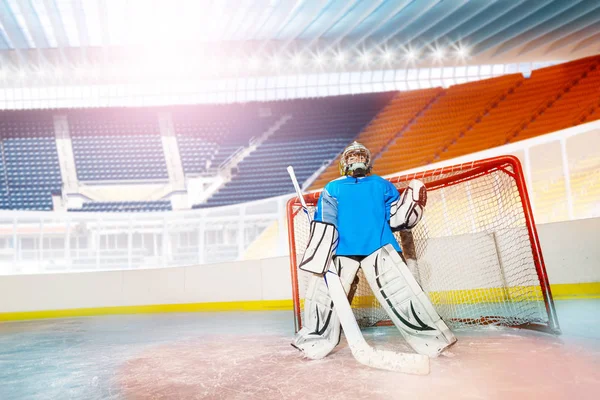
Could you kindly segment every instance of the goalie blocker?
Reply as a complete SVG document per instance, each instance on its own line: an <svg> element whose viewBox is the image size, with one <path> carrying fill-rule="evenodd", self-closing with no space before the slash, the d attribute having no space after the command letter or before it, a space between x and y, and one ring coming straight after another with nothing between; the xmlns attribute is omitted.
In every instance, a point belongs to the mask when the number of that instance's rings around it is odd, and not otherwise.
<svg viewBox="0 0 600 400"><path fill-rule="evenodd" d="M316 274L324 275L329 267L338 244L338 231L333 224L312 220L310 227L310 231L309 242L301 262L298 267L299 269Z"/></svg>

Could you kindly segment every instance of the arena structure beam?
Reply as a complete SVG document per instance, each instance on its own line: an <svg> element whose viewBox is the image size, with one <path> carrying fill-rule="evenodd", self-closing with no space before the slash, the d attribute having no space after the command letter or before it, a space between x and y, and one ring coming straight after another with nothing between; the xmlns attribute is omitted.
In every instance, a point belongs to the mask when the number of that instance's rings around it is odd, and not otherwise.
<svg viewBox="0 0 600 400"><path fill-rule="evenodd" d="M578 10L578 17L573 18L567 23L557 28L549 27L548 32L543 36L541 36L535 40L530 42L521 50L520 55L536 49L549 43L557 39L567 36L580 29L596 23L600 17L600 1L591 12Z"/></svg>
<svg viewBox="0 0 600 400"><path fill-rule="evenodd" d="M550 45L546 51L546 54L552 52L575 42L580 43L597 34L600 33L600 22L597 22L582 28L560 39L555 41ZM597 39L596 43L600 42L600 39Z"/></svg>
<svg viewBox="0 0 600 400"><path fill-rule="evenodd" d="M450 41L457 42L461 41L469 37L479 30L484 28L489 24L496 20L520 5L525 0L520 0L508 3L502 2L498 2L486 4L483 10L472 18L471 18L464 23L454 27L448 32L445 35Z"/></svg>
<svg viewBox="0 0 600 400"><path fill-rule="evenodd" d="M108 47L110 44L109 28L108 17L108 9L107 5L106 0L98 0L99 17L101 29L101 36L102 50L105 64L108 64Z"/></svg>
<svg viewBox="0 0 600 400"><path fill-rule="evenodd" d="M371 43L368 43L368 49L382 48L389 41L395 38L397 34L401 31L408 25L412 23L428 12L432 8L440 2L440 0L425 0L420 2L412 2L403 10L387 22L387 23L396 27L389 33L382 38L378 39L374 39Z"/></svg>
<svg viewBox="0 0 600 400"><path fill-rule="evenodd" d="M225 41L233 39L232 35L242 24L243 20L247 15L250 8L252 4L252 0L248 0L240 1L238 0L235 7L232 6L229 10L235 10L225 24L225 26L221 33L220 40Z"/></svg>
<svg viewBox="0 0 600 400"><path fill-rule="evenodd" d="M39 17L30 2L24 1L17 1L17 5L32 39L36 47L46 48L50 47L49 42L43 29Z"/></svg>
<svg viewBox="0 0 600 400"><path fill-rule="evenodd" d="M600 33L593 35L581 41L575 46L571 52L573 53L579 51L592 45L600 43ZM600 47L598 47L596 51L600 51Z"/></svg>
<svg viewBox="0 0 600 400"><path fill-rule="evenodd" d="M349 39L344 43L346 48L353 48L361 44L375 32L376 32L405 8L412 0L400 0L395 3L390 2L383 5L381 7L380 13L384 14L382 18L377 18L377 22L372 25L366 32L356 39ZM389 10L385 9L388 5L392 5L394 7Z"/></svg>
<svg viewBox="0 0 600 400"><path fill-rule="evenodd" d="M482 52L478 47L481 43L490 38L491 38L505 30L506 28L514 25L546 6L552 0L533 0L523 2L516 7L502 15L492 20L483 27L464 39L472 49L472 56Z"/></svg>
<svg viewBox="0 0 600 400"><path fill-rule="evenodd" d="M81 57L83 62L87 62L87 49L90 45L89 33L87 28L86 19L85 13L82 0L74 0L73 9L75 24L77 31L80 44L80 51Z"/></svg>
<svg viewBox="0 0 600 400"><path fill-rule="evenodd" d="M446 18L464 5L469 0L457 0L455 1L438 3L425 15L420 17L409 25L406 26L395 35L400 39L398 41L394 40L394 46L400 45L400 47L408 45L413 40L421 36L420 35Z"/></svg>
<svg viewBox="0 0 600 400"><path fill-rule="evenodd" d="M367 18L381 6L383 0L379 0L369 4L365 3L368 7L360 14L356 20L346 26L341 32L336 34L336 36L332 41L327 43L326 47L321 51L326 52L331 49L341 41L349 34L361 24Z"/></svg>
<svg viewBox="0 0 600 400"><path fill-rule="evenodd" d="M311 33L312 39L308 43L303 46L302 51L315 51L312 47L314 45L318 42L322 35L324 34L335 25L342 19L343 19L348 12L356 6L357 0L346 1L346 4L342 7L329 19L330 23L325 23L321 22L319 27L316 32ZM319 16L313 20L313 23L317 22L323 15L324 9ZM309 24L306 28L308 29L308 27L313 24Z"/></svg>
<svg viewBox="0 0 600 400"><path fill-rule="evenodd" d="M277 8L274 4L269 4L255 19L252 25L248 26L246 32L247 36L246 40L256 40L258 35L262 29L272 16Z"/></svg>
<svg viewBox="0 0 600 400"><path fill-rule="evenodd" d="M249 18L246 22L237 25L239 26L232 35L231 39L245 42L257 39L257 33L265 27L267 26L267 22L271 20L275 13L277 6L272 5L260 12L250 13L247 12L246 15L254 13L253 18ZM286 7L280 15L281 19L282 17L280 25L284 27L296 16L301 8L302 4L290 2L293 7ZM251 8L259 9L260 7L256 6Z"/></svg>
<svg viewBox="0 0 600 400"><path fill-rule="evenodd" d="M52 34L56 41L57 46L61 59L67 64L70 62L64 51L65 48L69 47L69 43L62 19L54 1L52 0L43 0L43 4L46 10L46 14L48 17L52 31L50 34Z"/></svg>
<svg viewBox="0 0 600 400"><path fill-rule="evenodd" d="M0 4L0 23L9 41L12 45L11 50L15 51L17 56L18 62L23 67L28 65L28 59L23 50L29 49L30 46L24 33L21 28L13 10L10 7L7 2L3 1Z"/></svg>
<svg viewBox="0 0 600 400"><path fill-rule="evenodd" d="M450 14L443 20L432 26L426 31L419 35L419 41L422 44L426 44L435 43L440 38L447 35L450 32L457 27L463 27L474 22L474 17L478 16L499 0L491 0L489 1L469 1L451 14Z"/></svg>
<svg viewBox="0 0 600 400"><path fill-rule="evenodd" d="M284 53L289 45L299 37L305 30L310 23L322 13L324 8L328 2L328 0L320 0L313 2L305 2L294 7L287 16L285 23L281 24L275 35L275 39L285 40L278 50L279 53ZM266 45L267 41L265 40L261 46L261 50Z"/></svg>
<svg viewBox="0 0 600 400"><path fill-rule="evenodd" d="M494 54L494 57L500 55L520 46L532 44L537 39L542 37L555 30L558 25L562 27L590 10L590 5L583 2L577 2L573 3L563 3L556 5L553 3L544 9L544 14L541 18L538 13L527 18L519 23L512 26L505 30L502 35L492 38L481 44L482 52L496 46L500 45ZM532 50L540 46L535 46L530 49ZM600 7L600 2L597 6Z"/></svg>
<svg viewBox="0 0 600 400"><path fill-rule="evenodd" d="M43 52L44 49L50 47L49 42L43 29L41 22L37 13L29 1L19 1L16 3L19 8L19 10L22 15L27 28L33 41L38 58L37 68L42 69L46 69L50 64Z"/></svg>

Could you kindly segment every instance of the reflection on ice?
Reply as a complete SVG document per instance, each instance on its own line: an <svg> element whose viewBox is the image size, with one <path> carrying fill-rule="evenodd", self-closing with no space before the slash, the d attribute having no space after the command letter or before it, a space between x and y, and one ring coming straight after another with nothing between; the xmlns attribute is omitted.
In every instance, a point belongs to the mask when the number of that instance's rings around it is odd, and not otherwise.
<svg viewBox="0 0 600 400"><path fill-rule="evenodd" d="M564 334L558 337L541 333L503 328L457 332L459 342L444 356L431 361L431 375L424 377L405 375L366 368L354 360L344 340L331 356L319 361L304 360L289 344L293 332L291 313L285 312L218 313L117 316L24 322L0 324L0 399L46 399L50 398L121 399L160 398L261 399L335 399L364 398L375 399L480 398L485 399L528 398L594 398L600 383L600 318L597 311L600 301L558 302L559 315ZM368 330L365 337L374 347L411 351L391 326Z"/></svg>

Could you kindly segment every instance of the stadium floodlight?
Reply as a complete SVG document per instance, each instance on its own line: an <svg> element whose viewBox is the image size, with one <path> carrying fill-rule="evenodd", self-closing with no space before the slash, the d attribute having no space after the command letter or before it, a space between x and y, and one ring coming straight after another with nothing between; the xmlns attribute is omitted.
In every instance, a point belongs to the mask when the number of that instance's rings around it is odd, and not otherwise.
<svg viewBox="0 0 600 400"><path fill-rule="evenodd" d="M319 53L316 53L314 56L314 63L318 66L320 67L321 66L324 64L325 60L323 55Z"/></svg>
<svg viewBox="0 0 600 400"><path fill-rule="evenodd" d="M360 56L360 60L361 64L365 66L370 64L371 60L371 55L367 52L363 52Z"/></svg>
<svg viewBox="0 0 600 400"><path fill-rule="evenodd" d="M418 55L415 49L410 48L408 49L407 49L404 56L409 61L415 61Z"/></svg>
<svg viewBox="0 0 600 400"><path fill-rule="evenodd" d="M346 54L342 51L338 51L334 58L337 63L337 64L342 65L345 63L346 59Z"/></svg>
<svg viewBox="0 0 600 400"><path fill-rule="evenodd" d="M469 50L466 46L462 45L459 45L456 50L456 54L459 58L463 59L467 58L469 54Z"/></svg>
<svg viewBox="0 0 600 400"><path fill-rule="evenodd" d="M390 50L385 50L382 55L382 58L387 62L391 62L394 58L394 53Z"/></svg>
<svg viewBox="0 0 600 400"><path fill-rule="evenodd" d="M435 48L432 53L433 57L437 60L439 61L443 59L445 55L445 52L443 48Z"/></svg>

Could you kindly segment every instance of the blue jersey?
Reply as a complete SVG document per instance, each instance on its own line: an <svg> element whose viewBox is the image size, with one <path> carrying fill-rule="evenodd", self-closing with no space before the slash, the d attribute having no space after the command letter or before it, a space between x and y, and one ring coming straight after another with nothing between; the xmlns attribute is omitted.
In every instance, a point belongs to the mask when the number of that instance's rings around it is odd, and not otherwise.
<svg viewBox="0 0 600 400"><path fill-rule="evenodd" d="M376 175L372 175L364 177L356 178L348 176L329 182L325 187L319 199L314 220L335 224L339 234L339 242L336 253L338 255L352 255L367 256L386 244L391 244L397 251L401 251L400 247L393 234L389 224L391 204L399 199L399 192L390 182Z"/></svg>

